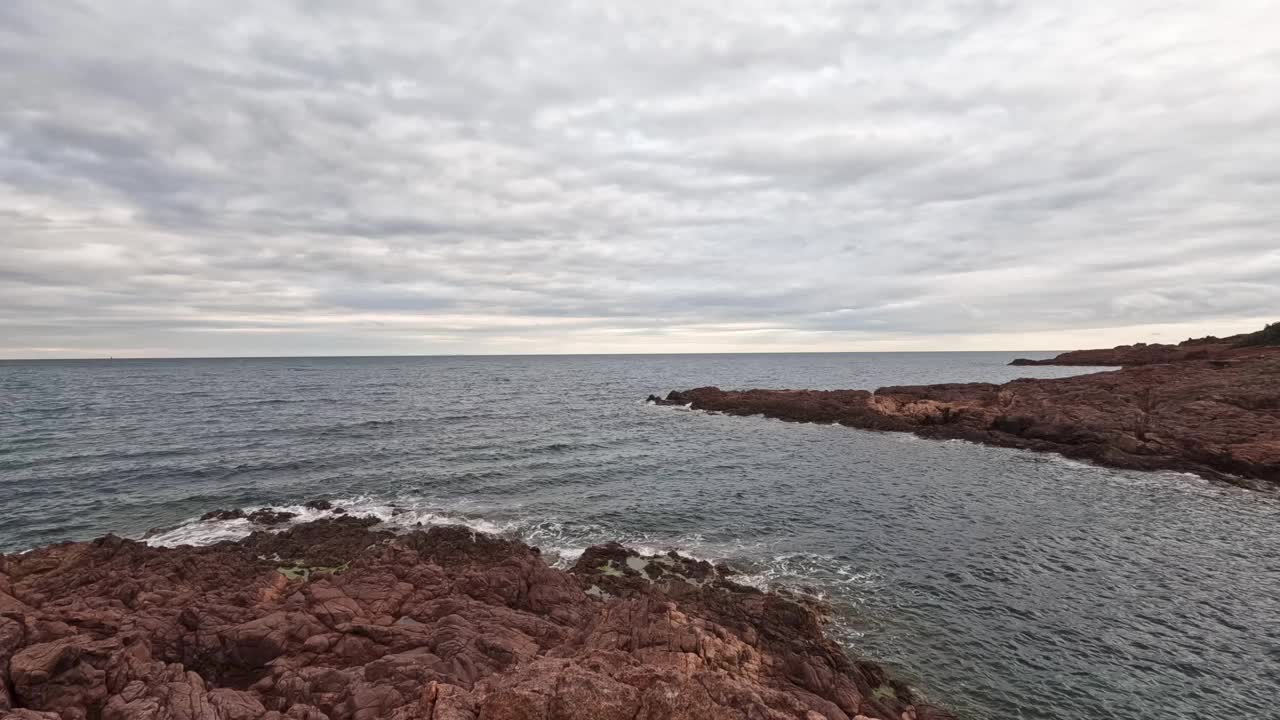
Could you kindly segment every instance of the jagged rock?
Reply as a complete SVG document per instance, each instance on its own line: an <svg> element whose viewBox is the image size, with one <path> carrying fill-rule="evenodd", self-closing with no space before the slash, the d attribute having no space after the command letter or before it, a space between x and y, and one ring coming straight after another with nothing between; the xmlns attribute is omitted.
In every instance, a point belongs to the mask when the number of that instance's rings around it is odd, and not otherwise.
<svg viewBox="0 0 1280 720"><path fill-rule="evenodd" d="M342 516L205 547L158 548L110 536L88 543L64 543L0 559L0 689L0 701L14 706L0 717L20 719L183 720L491 720L537 718L544 720L818 718L946 718L872 663L854 661L823 635L821 606L733 584L724 569L672 553L648 558L616 544L589 549L570 572L550 568L534 548L453 526L397 535L374 528L375 520ZM285 573L294 566L312 568L310 574Z"/></svg>
<svg viewBox="0 0 1280 720"><path fill-rule="evenodd" d="M250 521L256 524L263 525L275 525L283 523L297 517L297 513L273 510L264 508L254 511L247 516Z"/></svg>
<svg viewBox="0 0 1280 720"><path fill-rule="evenodd" d="M960 439L1001 446L1053 452L1116 467L1150 470L1168 469L1189 472L1258 489L1274 489L1280 482L1280 347L1232 348L1211 358L1140 364L1119 370L1052 379L1022 378L1002 385L976 383L889 387L870 392L858 390L765 390L723 391L714 386L670 393L661 403L735 415L759 415L791 421L837 423L857 428L912 432L927 437Z"/></svg>
<svg viewBox="0 0 1280 720"><path fill-rule="evenodd" d="M246 519L255 524L262 525L276 525L281 524L297 517L297 513L274 510L267 508L263 508L247 514L241 509L226 510L220 509L206 513L199 518L203 521L219 520L220 521Z"/></svg>

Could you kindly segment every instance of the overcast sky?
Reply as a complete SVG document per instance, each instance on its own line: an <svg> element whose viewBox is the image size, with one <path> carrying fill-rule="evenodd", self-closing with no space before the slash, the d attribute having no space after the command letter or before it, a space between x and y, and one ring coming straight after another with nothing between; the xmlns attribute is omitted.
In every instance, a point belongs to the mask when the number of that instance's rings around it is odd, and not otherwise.
<svg viewBox="0 0 1280 720"><path fill-rule="evenodd" d="M406 0L243 1L3 0L0 4L0 357L948 349L1058 349L1251 330L1280 317L1280 12L1275 0L879 2Z"/></svg>

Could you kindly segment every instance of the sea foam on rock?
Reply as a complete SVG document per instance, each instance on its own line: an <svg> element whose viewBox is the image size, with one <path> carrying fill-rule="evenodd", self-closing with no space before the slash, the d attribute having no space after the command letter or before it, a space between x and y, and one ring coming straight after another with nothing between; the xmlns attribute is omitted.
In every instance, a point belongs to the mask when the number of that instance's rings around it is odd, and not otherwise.
<svg viewBox="0 0 1280 720"><path fill-rule="evenodd" d="M448 525L399 535L379 528L378 518L329 518L201 547L156 547L111 536L85 543L64 543L0 558L0 716L17 718L234 720L432 718L437 720L759 718L924 720L950 717L874 664L852 660L822 633L822 604L736 585L725 568L677 555L643 556L618 544L588 548L569 572L549 567L535 547Z"/></svg>

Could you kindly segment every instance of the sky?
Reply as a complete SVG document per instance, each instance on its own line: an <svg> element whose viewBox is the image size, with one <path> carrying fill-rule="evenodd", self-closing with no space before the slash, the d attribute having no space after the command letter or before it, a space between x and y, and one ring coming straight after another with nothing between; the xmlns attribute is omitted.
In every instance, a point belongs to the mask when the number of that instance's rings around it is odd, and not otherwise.
<svg viewBox="0 0 1280 720"><path fill-rule="evenodd" d="M1250 331L1280 318L1280 12L1274 0L1226 0L1218 3L1132 0L790 1L281 1L3 0L0 4L0 358L387 354L1067 349Z"/></svg>

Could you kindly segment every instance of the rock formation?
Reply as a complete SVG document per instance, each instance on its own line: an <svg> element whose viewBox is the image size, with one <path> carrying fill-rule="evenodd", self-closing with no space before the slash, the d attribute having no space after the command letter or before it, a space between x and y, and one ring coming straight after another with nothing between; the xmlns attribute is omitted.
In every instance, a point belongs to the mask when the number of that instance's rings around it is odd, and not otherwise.
<svg viewBox="0 0 1280 720"><path fill-rule="evenodd" d="M201 516L200 520L231 520L246 519L255 524L264 525L278 525L297 517L296 513L263 508L246 514L243 510L239 509L228 510L222 509L211 511ZM314 509L329 509L329 504L325 501L315 501L323 504L327 507Z"/></svg>
<svg viewBox="0 0 1280 720"><path fill-rule="evenodd" d="M1139 343L1106 349L1094 349L1070 351L1049 359L1037 360L1019 358L1012 361L1010 365L1024 366L1047 365L1072 366L1130 366L1210 359L1234 355L1237 351L1265 347L1280 346L1280 323L1274 323L1257 332L1222 338L1212 336L1187 340L1176 345Z"/></svg>
<svg viewBox="0 0 1280 720"><path fill-rule="evenodd" d="M759 591L732 583L723 569L672 554L645 558L616 544L588 549L569 572L549 567L536 548L451 526L398 535L375 528L376 520L345 516L205 547L158 548L112 536L85 543L65 543L0 558L0 717L28 720L325 720L496 720L823 719L944 720L951 715L925 703L877 665L852 660L822 633L823 606L810 600Z"/></svg>
<svg viewBox="0 0 1280 720"><path fill-rule="evenodd" d="M955 438L1002 446L1053 452L1110 466L1135 469L1187 471L1257 489L1275 489L1280 482L1280 347L1205 343L1207 354L1163 363L1125 360L1125 369L1054 379L1020 379L1000 385L979 383L892 387L869 391L750 390L726 391L711 387L672 393L657 402L737 415L759 415L791 421L837 423L857 428L911 432L931 438ZM1094 356L1085 364L1117 364ZM1083 355L1069 353L1071 362ZM1132 345L1122 355L1131 358Z"/></svg>

